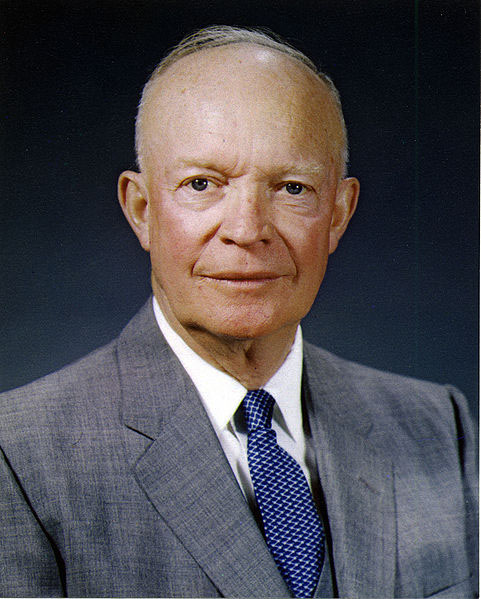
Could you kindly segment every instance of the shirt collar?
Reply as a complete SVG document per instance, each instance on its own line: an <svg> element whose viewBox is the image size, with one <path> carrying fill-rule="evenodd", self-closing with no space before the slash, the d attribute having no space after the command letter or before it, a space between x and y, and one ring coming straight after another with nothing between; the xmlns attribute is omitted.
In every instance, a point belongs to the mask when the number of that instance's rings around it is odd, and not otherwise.
<svg viewBox="0 0 481 599"><path fill-rule="evenodd" d="M226 428L233 417L248 390L234 378L211 365L191 349L185 342L172 328L167 321L154 296L153 305L155 317L159 327L167 342L179 360L194 384L216 432ZM300 398L301 394L302 366L303 355L302 346L302 331L298 325L294 342L285 360L279 369L263 387L267 391L274 397L282 419L277 417L281 424L287 426L287 432L297 441L303 438L302 415Z"/></svg>

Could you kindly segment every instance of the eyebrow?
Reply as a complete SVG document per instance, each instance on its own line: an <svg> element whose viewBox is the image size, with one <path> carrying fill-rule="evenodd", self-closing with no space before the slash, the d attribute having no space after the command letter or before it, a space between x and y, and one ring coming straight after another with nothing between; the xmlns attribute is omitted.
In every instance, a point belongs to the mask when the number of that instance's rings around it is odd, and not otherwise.
<svg viewBox="0 0 481 599"><path fill-rule="evenodd" d="M323 174L327 169L326 165L322 164L315 163L309 164L301 164L293 163L286 165L282 165L278 168L280 173L293 173L302 175Z"/></svg>
<svg viewBox="0 0 481 599"><path fill-rule="evenodd" d="M188 158L184 159L180 159L174 162L174 167L194 167L211 170L223 170L219 167L223 166L220 164L215 164L212 160L208 160L198 159L193 158L191 159Z"/></svg>
<svg viewBox="0 0 481 599"><path fill-rule="evenodd" d="M298 175L303 175L307 176L324 174L328 170L329 166L324 164L315 163L307 164L292 163L288 164L280 164L275 167L275 169L278 175L282 175L290 173ZM187 167L195 167L215 171L227 171L231 170L231 167L209 160L184 158L186 159L180 159L174 163L174 167L178 168Z"/></svg>

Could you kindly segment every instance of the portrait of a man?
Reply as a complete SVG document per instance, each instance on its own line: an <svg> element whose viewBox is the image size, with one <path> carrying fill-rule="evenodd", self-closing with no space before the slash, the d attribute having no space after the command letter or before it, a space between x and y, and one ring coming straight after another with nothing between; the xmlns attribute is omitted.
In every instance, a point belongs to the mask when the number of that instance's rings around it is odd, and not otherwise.
<svg viewBox="0 0 481 599"><path fill-rule="evenodd" d="M147 597L475 597L477 590L477 469L473 419L468 401L455 385L430 382L346 359L307 340L303 328L326 277L327 267L356 213L362 182L350 172L347 128L336 82L293 44L262 28L210 24L188 34L165 54L143 84L135 120L136 165L119 172L117 190L120 209L149 261L151 294L114 339L60 369L0 395L0 596Z"/></svg>

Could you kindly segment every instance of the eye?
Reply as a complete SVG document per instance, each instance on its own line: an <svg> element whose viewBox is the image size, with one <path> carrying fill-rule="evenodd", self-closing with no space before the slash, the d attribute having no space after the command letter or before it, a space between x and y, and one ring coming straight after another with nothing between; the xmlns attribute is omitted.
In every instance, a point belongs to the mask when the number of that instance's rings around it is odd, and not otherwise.
<svg viewBox="0 0 481 599"><path fill-rule="evenodd" d="M305 189L304 185L294 182L289 182L285 184L285 188L287 192L288 193L292 195L298 195L302 193Z"/></svg>
<svg viewBox="0 0 481 599"><path fill-rule="evenodd" d="M193 179L190 183L190 186L196 191L202 191L206 190L209 184L209 183L208 179L202 178L195 178L197 179Z"/></svg>

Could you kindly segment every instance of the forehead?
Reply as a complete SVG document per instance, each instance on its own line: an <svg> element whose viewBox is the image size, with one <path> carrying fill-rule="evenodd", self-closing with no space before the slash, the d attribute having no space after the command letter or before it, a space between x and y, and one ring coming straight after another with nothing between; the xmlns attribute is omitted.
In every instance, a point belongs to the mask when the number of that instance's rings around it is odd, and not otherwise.
<svg viewBox="0 0 481 599"><path fill-rule="evenodd" d="M247 43L236 43L214 48L208 48L181 58L170 66L153 82L146 99L147 108L161 109L163 104L172 100L177 101L183 96L193 95L199 98L233 98L249 97L261 90L263 100L287 95L289 101L298 100L301 105L310 105L315 103L318 109L333 103L326 86L306 65L284 53L269 48Z"/></svg>
<svg viewBox="0 0 481 599"><path fill-rule="evenodd" d="M312 138L334 141L338 136L339 125L335 105L325 84L305 65L293 58L278 51L249 44L232 44L228 46L206 49L182 58L171 66L152 83L145 102L142 134L147 147L169 134L187 138L194 130L217 131L224 126L231 131L237 130L236 140L272 132L274 136L281 130L293 137L302 137L305 142Z"/></svg>
<svg viewBox="0 0 481 599"><path fill-rule="evenodd" d="M233 43L211 48L204 48L198 52L194 52L174 62L159 76L164 86L169 82L182 79L199 83L203 81L210 86L221 82L216 80L216 74L229 81L251 80L251 82L277 79L280 75L299 87L323 85L319 78L305 64L283 52L271 48L249 43ZM206 80L206 73L212 73L213 77Z"/></svg>

